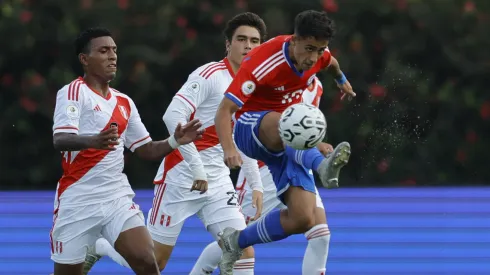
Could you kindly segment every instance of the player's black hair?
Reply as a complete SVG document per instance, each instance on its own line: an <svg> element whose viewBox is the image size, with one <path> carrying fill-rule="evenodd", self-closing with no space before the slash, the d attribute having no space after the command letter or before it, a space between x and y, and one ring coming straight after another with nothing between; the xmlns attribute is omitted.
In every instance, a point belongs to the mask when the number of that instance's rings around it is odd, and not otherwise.
<svg viewBox="0 0 490 275"><path fill-rule="evenodd" d="M326 12L321 12L313 10L308 10L302 12L297 15L295 19L294 30L295 35L304 38L312 37L318 40L330 40L334 35L334 22L328 17Z"/></svg>
<svg viewBox="0 0 490 275"><path fill-rule="evenodd" d="M112 36L111 32L108 30L104 28L98 27L93 27L95 28L90 28L85 30L80 33L75 42L76 53L77 57L80 53L86 53L86 54L90 52L90 44L91 40L99 37Z"/></svg>
<svg viewBox="0 0 490 275"><path fill-rule="evenodd" d="M257 14L249 12L245 12L237 15L227 22L226 26L223 33L226 39L231 42L234 34L237 28L241 26L249 26L257 29L260 35L261 42L265 41L267 34L267 30L265 22Z"/></svg>

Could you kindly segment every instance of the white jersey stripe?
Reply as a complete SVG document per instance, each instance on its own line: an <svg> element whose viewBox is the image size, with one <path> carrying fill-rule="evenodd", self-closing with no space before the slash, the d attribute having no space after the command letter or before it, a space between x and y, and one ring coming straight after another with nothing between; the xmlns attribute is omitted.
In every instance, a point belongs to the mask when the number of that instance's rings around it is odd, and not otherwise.
<svg viewBox="0 0 490 275"><path fill-rule="evenodd" d="M282 64L286 62L286 59L282 58L284 59L282 59L278 62L272 66L263 74L257 79L259 81L272 71L277 67Z"/></svg>
<svg viewBox="0 0 490 275"><path fill-rule="evenodd" d="M284 59L284 56L282 55L280 55L278 56L265 66L263 66L261 70L260 70L256 73L254 73L254 75L257 79L258 78L269 68L282 59Z"/></svg>
<svg viewBox="0 0 490 275"><path fill-rule="evenodd" d="M262 67L267 66L273 59L282 54L282 51L280 51L276 53L271 56L266 60L263 62L258 66L257 67L257 68L251 73L255 75L258 71L262 69Z"/></svg>

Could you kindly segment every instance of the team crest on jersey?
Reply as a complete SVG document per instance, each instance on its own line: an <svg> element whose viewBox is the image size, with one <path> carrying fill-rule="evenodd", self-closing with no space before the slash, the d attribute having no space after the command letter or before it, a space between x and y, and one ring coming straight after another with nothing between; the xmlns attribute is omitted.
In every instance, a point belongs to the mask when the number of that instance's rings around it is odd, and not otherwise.
<svg viewBox="0 0 490 275"><path fill-rule="evenodd" d="M188 84L186 88L188 92L194 93L195 94L199 92L200 88L200 86L198 82L192 82Z"/></svg>
<svg viewBox="0 0 490 275"><path fill-rule="evenodd" d="M121 113L123 117L127 120L129 119L128 113L126 108L123 106L118 106Z"/></svg>
<svg viewBox="0 0 490 275"><path fill-rule="evenodd" d="M242 85L241 89L243 93L243 94L248 95L254 92L255 88L256 88L256 84L252 81L248 80L250 81L245 81Z"/></svg>
<svg viewBox="0 0 490 275"><path fill-rule="evenodd" d="M309 87L313 82L316 76L316 74L314 74L308 79L307 84Z"/></svg>
<svg viewBox="0 0 490 275"><path fill-rule="evenodd" d="M66 110L66 112L67 116L73 119L75 119L79 118L80 114L79 109L75 106L73 105L69 105Z"/></svg>

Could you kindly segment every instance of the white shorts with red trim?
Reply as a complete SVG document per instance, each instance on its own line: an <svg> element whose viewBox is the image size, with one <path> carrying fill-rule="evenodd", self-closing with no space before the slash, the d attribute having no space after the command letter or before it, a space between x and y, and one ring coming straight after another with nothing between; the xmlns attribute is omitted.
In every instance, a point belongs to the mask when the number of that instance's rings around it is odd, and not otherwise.
<svg viewBox="0 0 490 275"><path fill-rule="evenodd" d="M230 178L226 177L221 179L222 182L208 184L215 187L208 189L206 193L202 194L198 191L191 192L189 188L171 184L164 183L155 185L153 205L148 214L147 221L147 227L154 241L167 245L174 246L186 219L195 214L199 217L208 230L210 225L231 221L236 229L241 230L246 227L244 218L239 204L237 195ZM217 240L217 236L212 236ZM241 221L238 224L236 220Z"/></svg>
<svg viewBox="0 0 490 275"><path fill-rule="evenodd" d="M84 262L88 246L94 245L96 240L102 236L107 239L113 246L123 229L127 230L131 228L124 227L126 221L137 215L140 217L141 223L132 221L132 227L145 226L143 213L139 210L139 206L132 201L134 194L105 202L82 206L71 207L65 207L61 204L54 216L53 220L54 224L50 234L51 244L51 258L54 262L62 264L78 264Z"/></svg>

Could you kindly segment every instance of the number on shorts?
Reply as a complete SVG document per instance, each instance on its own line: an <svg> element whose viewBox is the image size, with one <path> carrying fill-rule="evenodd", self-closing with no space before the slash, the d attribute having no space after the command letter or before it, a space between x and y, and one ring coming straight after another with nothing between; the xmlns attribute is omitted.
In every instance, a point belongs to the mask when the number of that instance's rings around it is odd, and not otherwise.
<svg viewBox="0 0 490 275"><path fill-rule="evenodd" d="M229 191L228 193L227 191L227 195L231 196L230 197L227 202L227 205L236 206L237 204L237 195L235 191Z"/></svg>

